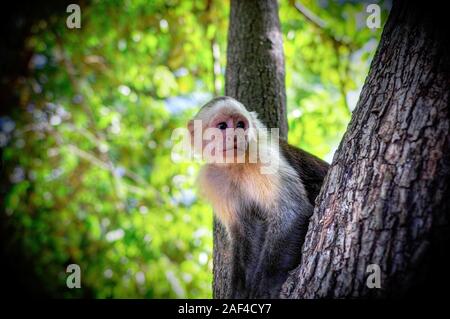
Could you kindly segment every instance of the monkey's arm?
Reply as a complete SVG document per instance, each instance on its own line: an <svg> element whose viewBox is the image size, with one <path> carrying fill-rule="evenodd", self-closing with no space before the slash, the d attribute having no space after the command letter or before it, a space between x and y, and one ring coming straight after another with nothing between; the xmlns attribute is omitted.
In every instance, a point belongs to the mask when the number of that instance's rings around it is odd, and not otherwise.
<svg viewBox="0 0 450 319"><path fill-rule="evenodd" d="M272 216L266 233L263 247L259 254L258 262L251 278L249 298L278 298L282 285L285 281L289 272L299 265L301 257L301 249L306 233L310 217L313 211L313 208L305 197L304 199L300 199L296 202L281 205L278 212L272 212L277 215Z"/></svg>
<svg viewBox="0 0 450 319"><path fill-rule="evenodd" d="M245 207L242 212L243 212L239 225L235 225L230 228L231 234L231 252L232 256L231 273L231 293L230 297L234 299L245 299L250 298L251 283L256 270L261 252L263 250L264 240L267 230L266 222L261 219L254 207Z"/></svg>
<svg viewBox="0 0 450 319"><path fill-rule="evenodd" d="M283 156L298 174L301 180L300 185L296 182L288 179L284 181L288 190L280 200L275 211L268 213L269 218L267 222L268 228L266 232L263 248L260 253L256 270L252 278L250 296L252 298L278 298L281 287L290 271L299 265L301 257L301 251L309 223L309 219L313 212L314 201L319 192L329 166L326 162L300 149L281 141L280 145Z"/></svg>

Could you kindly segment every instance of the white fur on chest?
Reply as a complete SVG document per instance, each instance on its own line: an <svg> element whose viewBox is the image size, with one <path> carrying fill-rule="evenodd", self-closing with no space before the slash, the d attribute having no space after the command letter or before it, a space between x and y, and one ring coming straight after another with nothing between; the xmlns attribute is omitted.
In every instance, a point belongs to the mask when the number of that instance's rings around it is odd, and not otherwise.
<svg viewBox="0 0 450 319"><path fill-rule="evenodd" d="M237 209L241 206L238 200L243 200L248 201L247 205L252 202L268 211L272 210L270 208L277 203L280 192L280 178L278 174L262 174L259 165L253 164L244 164L240 166L223 167L208 165L203 168L200 174L199 179L200 190L203 194L213 206L216 216L226 225L230 225L236 220L237 214Z"/></svg>

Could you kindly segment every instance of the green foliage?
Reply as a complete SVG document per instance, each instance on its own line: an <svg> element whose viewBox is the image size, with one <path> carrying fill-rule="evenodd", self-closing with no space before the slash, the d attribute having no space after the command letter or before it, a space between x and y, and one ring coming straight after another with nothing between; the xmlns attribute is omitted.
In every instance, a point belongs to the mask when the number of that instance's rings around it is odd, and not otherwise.
<svg viewBox="0 0 450 319"><path fill-rule="evenodd" d="M165 298L182 297L211 298L212 266L212 209L197 198L194 185L198 165L194 163L174 164L170 158L172 129L183 127L195 108L211 97L214 90L211 43L219 44L222 74L225 62L228 3L216 0L208 7L208 1L92 1L82 9L82 29L68 30L62 15L51 23L37 23L27 45L34 52L29 75L19 86L21 103L10 119L2 119L3 124L14 125L14 132L6 132L3 125L1 134L12 137L2 153L5 166L11 173L12 186L5 200L6 212L18 235L13 240L33 262L34 269L49 294L70 296ZM379 32L373 32L357 23L356 17L365 13L363 4L334 5L331 0L322 6L305 1L306 5L326 22L328 28L319 30L305 20L290 1L282 1L280 11L285 44L290 142L329 160L350 118L350 92L360 89L374 51ZM71 263L80 264L82 271L82 289L67 290L65 267ZM343 42L336 47L333 37ZM223 88L223 73L219 81Z"/></svg>
<svg viewBox="0 0 450 319"><path fill-rule="evenodd" d="M352 111L356 104L356 100L368 71L369 64L374 54L382 29L371 30L365 25L368 14L365 9L367 4L363 2L323 1L300 1L314 17L315 21L319 19L319 25L308 20L302 12L295 7L296 1L281 1L280 14L284 39L284 45L286 60L286 82L288 102L289 141L331 162L334 152L344 133ZM387 16L387 4L379 1L382 10L381 21L385 23Z"/></svg>

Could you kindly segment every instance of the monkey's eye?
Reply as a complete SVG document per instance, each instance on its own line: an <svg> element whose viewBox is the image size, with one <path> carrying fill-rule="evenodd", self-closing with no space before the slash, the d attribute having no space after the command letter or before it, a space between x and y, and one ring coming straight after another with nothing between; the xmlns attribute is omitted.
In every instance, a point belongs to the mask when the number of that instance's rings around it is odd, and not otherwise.
<svg viewBox="0 0 450 319"><path fill-rule="evenodd" d="M242 121L238 121L237 126L236 124L236 128L240 128L244 129L245 127L245 123Z"/></svg>
<svg viewBox="0 0 450 319"><path fill-rule="evenodd" d="M221 122L216 126L221 130L225 130L227 128L227 124L225 122Z"/></svg>

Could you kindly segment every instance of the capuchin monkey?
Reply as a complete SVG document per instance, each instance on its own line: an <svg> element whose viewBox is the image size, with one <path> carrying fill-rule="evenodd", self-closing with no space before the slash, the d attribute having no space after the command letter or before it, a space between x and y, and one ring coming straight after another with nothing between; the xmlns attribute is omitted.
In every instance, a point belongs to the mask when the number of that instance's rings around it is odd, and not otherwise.
<svg viewBox="0 0 450 319"><path fill-rule="evenodd" d="M189 121L188 126L193 147L197 154L201 154L206 163L202 168L199 178L199 189L212 205L216 216L226 229L231 245L232 266L231 273L231 298L278 298L282 285L287 278L289 272L300 264L302 246L313 210L315 198L318 194L329 165L316 157L268 134L266 127L259 121L255 112L249 112L243 104L230 97L218 97L203 106L193 119Z"/></svg>

